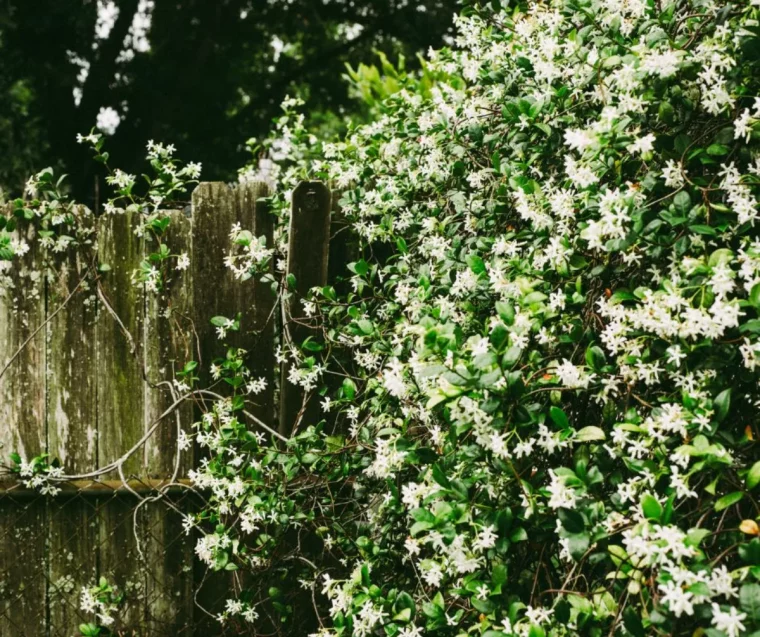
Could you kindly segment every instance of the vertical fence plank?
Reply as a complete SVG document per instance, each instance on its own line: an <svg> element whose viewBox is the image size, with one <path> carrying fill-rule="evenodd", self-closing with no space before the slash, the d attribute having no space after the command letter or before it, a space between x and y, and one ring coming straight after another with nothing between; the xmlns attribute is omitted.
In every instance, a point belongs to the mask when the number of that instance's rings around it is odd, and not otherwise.
<svg viewBox="0 0 760 637"><path fill-rule="evenodd" d="M150 386L145 386L145 431L174 401L172 390L168 387L187 361L194 360L196 347L192 321L192 288L190 270L176 270L177 259L171 259L167 268L164 289L159 292L147 294L144 330L145 354L145 368ZM176 416L173 414L163 420L156 431L146 443L144 454L144 476L154 478L168 478L174 473L178 437ZM169 212L171 221L165 241L173 255L191 254L191 220L180 210ZM188 403L177 410L184 429L188 432L193 416L192 406ZM186 452L181 455L178 478L185 476L192 465L192 453Z"/></svg>
<svg viewBox="0 0 760 637"><path fill-rule="evenodd" d="M265 378L266 386L264 390L252 398L251 411L264 422L271 425L274 420L274 392L275 388L274 375L275 364L274 355L275 298L269 283L261 282L258 276L251 282L252 298L245 299L245 311L247 315L247 324L243 326L245 343L243 347L248 351L247 364L254 378ZM239 185L234 191L237 217L242 224L250 223L248 227L256 237L266 236L267 246L273 246L273 220L267 205L261 199L269 195L268 186L262 182L253 182ZM269 273L273 275L274 265L270 262Z"/></svg>
<svg viewBox="0 0 760 637"><path fill-rule="evenodd" d="M34 228L30 227L24 238L30 249L24 256L13 260L6 287L0 291L0 372L8 365L0 381L0 437L4 464L8 463L8 454L15 451L27 459L35 456L46 449L45 416L45 360L46 348L44 327L24 346L24 344L43 323L45 318L45 286L42 257L40 253Z"/></svg>
<svg viewBox="0 0 760 637"><path fill-rule="evenodd" d="M0 502L0 592L0 635L18 637L35 637L46 634L46 557L45 534L40 532L46 525L46 498L19 499L6 495Z"/></svg>
<svg viewBox="0 0 760 637"><path fill-rule="evenodd" d="M329 244L330 240L331 198L329 189L324 183L316 181L306 181L300 183L293 192L289 237L288 261L287 272L295 277L296 285L286 305L286 324L282 329L287 331L285 336L298 345L314 331L308 324L302 301L312 287L323 287L327 281ZM289 435L299 420L311 423L318 417L318 403L304 394L301 388L288 381L289 369L293 362L289 361L282 366L280 413L280 432L284 435Z"/></svg>
<svg viewBox="0 0 760 637"><path fill-rule="evenodd" d="M47 424L49 453L60 460L67 473L80 473L96 469L97 434L95 340L95 325L97 306L93 255L86 249L65 252L53 258L47 287L48 349ZM78 609L81 588L95 582L97 573L95 524L93 504L79 498L50 500L48 508L48 533L50 550L48 597L51 635L68 635L71 628L85 619ZM91 228L95 220L86 208L80 207L73 211L81 224Z"/></svg>
<svg viewBox="0 0 760 637"><path fill-rule="evenodd" d="M271 311L271 299L264 294L263 286L258 286L254 280L242 281L236 280L224 261L231 245L229 234L235 223L257 235L265 234L271 237L272 227L265 208L257 205L257 199L269 193L266 184L255 182L232 188L221 182L201 183L193 193L193 245L192 264L196 326L201 346L202 364L201 377L208 379L208 368L214 358L225 355L224 348L216 338L214 330L209 321L214 316L233 318L241 311L248 324L242 324L240 334L229 334L228 343L252 351L256 349L259 308L261 313Z"/></svg>
<svg viewBox="0 0 760 637"><path fill-rule="evenodd" d="M10 363L0 381L0 437L2 464L8 465L10 453L16 451L28 460L46 449L45 420L45 368L46 348L44 327L21 349L23 345L43 323L45 318L43 264L34 228L30 227L22 236L30 248L29 253L15 259L0 291L0 371ZM8 497L0 505L0 635L34 635L44 633L46 625L45 535L35 533L45 525L45 500L41 498L21 504Z"/></svg>
<svg viewBox="0 0 760 637"><path fill-rule="evenodd" d="M126 212L99 217L99 260L111 268L102 276L101 285L105 299L100 303L97 330L97 358L98 380L97 398L98 420L98 461L101 466L118 458L143 436L144 406L142 369L143 349L142 328L144 317L144 287L133 284L132 277L142 258L142 239L135 235L139 213ZM140 474L143 462L142 454L137 454L124 464L124 474ZM118 480L117 474L107 476Z"/></svg>
<svg viewBox="0 0 760 637"><path fill-rule="evenodd" d="M133 233L138 223L138 213L126 212L99 217L99 260L111 267L103 276L101 283L105 300L100 301L97 328L97 399L98 421L97 450L99 466L117 460L143 436L145 412L142 370L143 354L144 289L133 283L132 276L142 259L142 240ZM124 589L129 601L124 620L126 626L139 626L145 615L145 581L140 572L137 547L138 536L143 533L143 525L134 526L132 513L135 502L129 499L115 497L104 500L99 518L100 524L99 572ZM125 477L142 474L144 454L138 453L124 464ZM109 479L118 479L117 473L104 476Z"/></svg>
<svg viewBox="0 0 760 637"><path fill-rule="evenodd" d="M169 262L163 290L159 293L147 293L144 333L145 343L145 368L151 386L145 389L145 428L149 426L174 403L173 394L164 383L170 383L187 362L196 358L196 346L192 321L192 289L189 270L178 270L176 258ZM145 629L153 636L174 635L192 615L192 571L188 569L194 559L192 541L183 534L181 515L170 508L165 501L161 500L145 506L144 515L146 536L145 551L148 567L145 571L146 609ZM177 460L178 446L177 416L183 430L189 433L193 418L193 405L189 402L163 420L145 446L145 471L147 476L168 481L174 475L176 459L177 478L185 477L193 464L193 449L182 452ZM171 221L164 239L172 255L192 254L191 220L180 210L169 212Z"/></svg>
<svg viewBox="0 0 760 637"><path fill-rule="evenodd" d="M258 416L271 421L273 410L273 322L268 321L273 302L270 290L253 279L246 281L237 280L224 261L230 249L230 231L236 223L258 236L267 235L268 245L272 244L272 224L267 211L257 200L269 193L265 183L250 183L231 188L223 183L201 183L193 193L192 201L193 251L191 259L192 267L195 324L201 346L202 367L199 374L203 384L208 385L210 378L208 371L212 360L225 354L225 350L209 321L214 316L233 318L241 311L244 318L240 333L227 335L226 343L248 350L248 363L257 377L262 376L267 380L266 393L255 398L258 403L254 408ZM194 566L198 603L211 613L220 613L229 594L232 577L227 573L212 573L196 559ZM196 632L219 630L214 620L200 609L195 610ZM220 386L217 391L224 393L225 389Z"/></svg>

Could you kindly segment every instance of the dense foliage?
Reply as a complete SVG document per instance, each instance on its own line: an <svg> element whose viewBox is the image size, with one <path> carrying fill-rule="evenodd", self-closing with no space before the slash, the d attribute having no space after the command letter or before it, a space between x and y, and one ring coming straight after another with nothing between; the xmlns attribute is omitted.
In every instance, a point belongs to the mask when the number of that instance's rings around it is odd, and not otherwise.
<svg viewBox="0 0 760 637"><path fill-rule="evenodd" d="M459 17L456 47L431 53L429 67L440 76L426 98L404 88L385 102L377 122L354 129L342 143L319 144L303 130L290 102L278 138L291 143L281 177L283 211L288 189L305 170L345 190L341 205L362 245L363 257L352 264L349 290L317 289L304 303L322 335L284 353L301 361L289 380L321 393L325 423L302 422L285 450L255 441L235 400L217 404L197 435L214 456L195 478L215 492L215 504L207 513L219 526L198 544L199 558L219 567L254 568L263 583L229 604L227 616L292 613L298 582L311 591L320 635L502 635L703 634L732 637L760 630L760 541L757 523L757 422L760 289L757 192L760 184L759 7L747 2L582 0L483 11ZM232 354L218 373L232 380L241 370ZM271 255L255 250L249 267Z"/></svg>
<svg viewBox="0 0 760 637"><path fill-rule="evenodd" d="M320 143L305 127L298 100L288 100L271 148L277 159L279 191L271 202L281 222L275 246L264 245L245 228L232 228L228 264L240 279L258 275L272 258L280 266L286 251L288 193L304 175L328 179L343 193L341 204L360 251L344 281L301 300L317 332L304 343L293 343L286 328L280 355L298 362L287 380L318 394L324 420L300 422L286 442L245 410L263 385L245 369L244 353L232 347L209 371L230 390L194 427L193 439L211 453L192 478L213 493L208 508L185 522L202 533L195 553L214 569L250 571L249 588L228 603L219 621L251 626L262 634L395 636L694 635L733 637L760 632L760 542L757 456L760 344L760 245L757 195L760 188L760 8L755 1L566 0L468 11L458 18L455 47L429 53L423 77L368 78L367 90L392 95L376 106L376 122L353 129L340 143ZM154 150L154 197L166 197L197 177L196 165L178 166L164 146ZM146 212L147 231L163 233L160 202L133 199L131 176L115 171L110 177L126 203ZM57 468L19 458L20 470L44 487ZM188 362L175 387L189 396L197 386L196 363ZM240 318L213 317L221 342L240 327ZM283 302L293 291L292 278L283 277L272 285ZM5 249L11 259L24 246L5 229ZM42 172L30 186L45 191L53 177ZM101 137L89 138L103 162Z"/></svg>

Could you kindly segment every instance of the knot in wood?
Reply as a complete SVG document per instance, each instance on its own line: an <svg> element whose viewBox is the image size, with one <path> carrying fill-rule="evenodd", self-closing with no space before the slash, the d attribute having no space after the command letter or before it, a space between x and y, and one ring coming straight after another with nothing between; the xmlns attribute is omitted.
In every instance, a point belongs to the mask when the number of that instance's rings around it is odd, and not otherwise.
<svg viewBox="0 0 760 637"><path fill-rule="evenodd" d="M318 196L316 190L307 191L303 205L306 212L314 213L319 207L319 201Z"/></svg>

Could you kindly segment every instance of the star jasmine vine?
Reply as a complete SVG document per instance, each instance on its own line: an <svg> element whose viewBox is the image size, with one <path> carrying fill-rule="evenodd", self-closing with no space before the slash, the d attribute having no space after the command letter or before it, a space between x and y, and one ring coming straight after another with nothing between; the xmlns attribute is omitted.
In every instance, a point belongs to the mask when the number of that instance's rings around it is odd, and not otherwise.
<svg viewBox="0 0 760 637"><path fill-rule="evenodd" d="M300 418L289 439L248 413L267 383L245 368L246 352L234 346L210 365L212 380L228 387L180 440L182 449L196 444L208 452L190 478L210 495L201 513L185 516L185 532L198 534L196 558L215 570L244 571L238 595L227 600L218 620L267 634L280 630L325 637L673 635L735 637L760 632L760 572L758 427L760 342L760 5L740 0L547 0L470 6L456 19L457 35L451 47L427 53L425 80L400 74L398 90L376 107L372 123L351 127L344 138L327 143L306 131L299 99L287 99L268 148L276 187L270 204L277 221L273 246L243 227L232 227L226 265L238 280L264 276L281 304L290 304L296 288L286 275L290 194L302 178L326 179L340 195L340 208L357 255L340 279L297 300L313 330L303 343L292 339L285 310L277 361L292 363L283 382L300 385L321 409L317 418ZM115 170L109 179L121 202L146 215L142 227L161 236L163 198L198 177L196 165L176 166L171 147L150 145L156 176L147 200L132 201L135 177ZM46 486L60 474L46 459L16 458L21 477ZM13 256L30 249L20 235L4 229L0 249ZM192 360L175 381L182 393L200 391ZM222 346L242 318L210 317ZM148 261L140 282L160 290L162 271ZM26 186L30 198L50 183L53 175L42 172ZM173 256L176 269L188 268L187 257L162 246L158 263ZM83 137L103 160L100 135ZM254 166L241 170L242 181L258 175Z"/></svg>
<svg viewBox="0 0 760 637"><path fill-rule="evenodd" d="M286 259L288 195L302 177L328 179L342 192L341 205L361 251L341 286L313 290L303 302L311 322L322 327L320 339L283 344L282 356L298 362L287 380L322 394L324 422L300 422L294 437L276 453L265 443L258 452L242 453L244 439L224 445L201 473L219 488L220 528L239 547L206 556L278 574L278 598L256 587L246 593L263 607L283 605L293 578L312 583L316 635L550 635L747 634L759 628L760 539L755 531L760 465L756 461L760 287L757 223L760 180L759 9L752 3L699 1L664 3L607 0L470 8L457 18L458 35L452 48L428 53L426 70L436 81L422 94L411 77L382 104L373 123L352 128L343 140L322 144L304 129L298 100L288 100L278 124L275 209L283 219L272 254L245 237L245 255L233 250L228 260L237 277L252 275L271 257ZM224 458L243 455L235 475L248 475L247 498L223 494L231 485ZM234 515L259 521L242 531Z"/></svg>

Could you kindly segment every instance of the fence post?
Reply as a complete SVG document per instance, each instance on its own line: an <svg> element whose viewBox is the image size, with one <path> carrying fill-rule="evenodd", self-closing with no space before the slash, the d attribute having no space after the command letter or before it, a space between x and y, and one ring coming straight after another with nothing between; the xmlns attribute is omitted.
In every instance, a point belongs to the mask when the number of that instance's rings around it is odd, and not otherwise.
<svg viewBox="0 0 760 637"><path fill-rule="evenodd" d="M324 287L327 282L329 245L330 240L331 192L324 183L317 181L303 181L293 190L289 237L287 273L295 278L295 289L289 290L290 295L286 302L283 323L283 339L299 346L309 335L319 333L309 324L302 301L313 287ZM303 392L301 387L288 381L289 370L293 363L290 359L283 364L281 374L280 433L288 437L300 421L313 423L318 416L318 402Z"/></svg>

